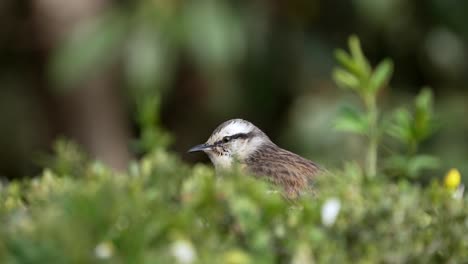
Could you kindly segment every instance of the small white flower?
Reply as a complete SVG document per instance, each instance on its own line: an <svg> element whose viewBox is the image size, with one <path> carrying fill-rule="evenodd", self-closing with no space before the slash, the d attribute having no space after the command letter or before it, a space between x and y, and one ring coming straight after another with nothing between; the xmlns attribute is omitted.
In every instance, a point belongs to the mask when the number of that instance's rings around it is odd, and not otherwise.
<svg viewBox="0 0 468 264"><path fill-rule="evenodd" d="M100 243L96 246L94 251L97 258L102 259L107 259L113 256L114 252L114 245L109 241L105 241Z"/></svg>
<svg viewBox="0 0 468 264"><path fill-rule="evenodd" d="M194 262L196 258L196 254L195 250L190 242L186 240L178 240L173 243L171 247L171 251L172 255L176 258L179 263L185 264L189 264Z"/></svg>
<svg viewBox="0 0 468 264"><path fill-rule="evenodd" d="M322 207L321 212L321 216L322 224L326 226L332 226L335 222L340 210L341 206L340 200L336 198L331 198L326 200Z"/></svg>

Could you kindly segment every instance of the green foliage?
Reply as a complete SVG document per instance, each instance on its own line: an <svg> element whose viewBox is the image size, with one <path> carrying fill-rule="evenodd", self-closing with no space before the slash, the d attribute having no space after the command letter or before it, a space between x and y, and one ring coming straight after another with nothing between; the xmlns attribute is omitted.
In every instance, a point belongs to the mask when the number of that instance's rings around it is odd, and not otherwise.
<svg viewBox="0 0 468 264"><path fill-rule="evenodd" d="M350 89L358 95L363 102L365 107L365 112L360 113L356 111L345 110L337 121L336 128L345 131L366 135L368 139L368 147L366 159L366 174L370 177L374 177L377 173L377 150L380 138L379 123L379 114L376 103L379 90L383 88L389 81L393 71L393 63L387 59L379 63L375 69L372 69L368 61L362 51L359 40L356 36L351 36L348 43L350 52L349 54L342 50L338 50L335 55L341 67L336 68L333 72L333 78L338 85L346 89Z"/></svg>
<svg viewBox="0 0 468 264"><path fill-rule="evenodd" d="M272 186L235 171L217 178L211 168L200 164L190 169L174 156L158 149L132 165L127 174L115 174L100 164L88 163L82 168L82 177L74 177L46 169L41 176L31 181L3 186L0 193L0 218L2 222L0 229L0 263L263 263L282 262L291 263L382 263L423 263L458 262L467 258L468 234L465 220L468 216L467 199L453 199L450 191L435 183L425 188L403 182L388 182L383 177L367 182L359 166L351 163L342 170L318 178L315 186L319 192L315 197L305 196L293 203L286 201ZM323 222L323 206L332 198L341 204L337 217L327 224ZM69 160L67 155L58 158L60 164L62 159ZM184 256L194 261L184 262Z"/></svg>
<svg viewBox="0 0 468 264"><path fill-rule="evenodd" d="M395 154L386 158L384 166L387 171L387 174L392 176L405 177L414 179L419 177L424 170L432 169L436 169L440 167L440 162L438 158L430 155L418 154L420 155L411 155Z"/></svg>
<svg viewBox="0 0 468 264"><path fill-rule="evenodd" d="M138 98L135 106L136 108L137 123L141 130L139 139L134 141L134 146L137 152L143 153L147 153L156 148L166 148L171 142L172 138L166 131L161 128L160 123L160 115L159 111L160 107L160 97L156 95L153 96L142 93Z"/></svg>
<svg viewBox="0 0 468 264"><path fill-rule="evenodd" d="M338 117L335 122L335 128L341 131L353 133L360 135L365 135L369 129L369 124L368 120L365 115L365 114L354 108L347 106L341 109Z"/></svg>
<svg viewBox="0 0 468 264"><path fill-rule="evenodd" d="M405 145L409 147L412 152L416 151L419 144L430 136L436 130L433 113L433 98L431 90L425 87L416 98L414 105L414 112L413 114L405 108L400 108L395 111L392 124L388 127L388 134L398 140Z"/></svg>
<svg viewBox="0 0 468 264"><path fill-rule="evenodd" d="M78 145L74 143L63 138L60 138L55 142L53 147L54 155L48 155L39 160L39 162L43 167L47 167L54 171L59 175L74 176L72 177L84 175L84 169L87 165L89 161L84 152L80 149Z"/></svg>
<svg viewBox="0 0 468 264"><path fill-rule="evenodd" d="M366 103L366 106L376 95L379 90L386 86L393 72L393 64L391 60L386 59L381 62L372 70L370 65L367 59L364 55L361 48L359 40L356 36L351 36L348 43L350 51L349 54L342 50L337 50L335 56L341 67L337 68L333 71L333 77L336 83L343 88L350 89L357 93Z"/></svg>
<svg viewBox="0 0 468 264"><path fill-rule="evenodd" d="M407 108L402 107L395 110L391 118L380 118L385 115L379 111L377 103L378 92L387 85L393 72L393 63L388 59L384 59L373 70L362 51L359 40L356 36L351 36L348 43L350 52L349 54L342 50L338 50L335 55L340 66L333 71L333 78L340 87L351 90L356 93L363 102L365 110L361 111L350 107L343 108L336 121L335 128L341 131L353 133L367 137L368 143L368 149L366 157L366 174L371 177L377 175L378 147L385 132L403 144L409 150L404 154L392 153L390 157L385 157L384 166L391 175L413 178L419 177L424 170L437 168L439 164L438 159L429 155L418 155L417 150L420 143L431 136L435 130L433 111L433 97L430 89L424 88L415 99L415 110L413 115Z"/></svg>
<svg viewBox="0 0 468 264"><path fill-rule="evenodd" d="M434 133L436 129L435 119L433 115L433 98L431 90L425 87L415 99L413 114L407 108L398 108L394 113L386 131L391 136L396 139L406 148L406 152L402 154L395 154L387 158L384 165L390 175L393 175L414 178L419 177L423 171L430 169L435 169L440 166L440 162L438 158L430 155L417 153L420 144Z"/></svg>

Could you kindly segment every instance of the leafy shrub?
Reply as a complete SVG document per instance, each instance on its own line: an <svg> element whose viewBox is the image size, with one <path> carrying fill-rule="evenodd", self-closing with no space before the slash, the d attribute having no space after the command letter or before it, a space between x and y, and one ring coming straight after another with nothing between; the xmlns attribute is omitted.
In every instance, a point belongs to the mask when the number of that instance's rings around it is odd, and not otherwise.
<svg viewBox="0 0 468 264"><path fill-rule="evenodd" d="M12 183L2 189L0 207L1 228L0 263L173 263L178 256L179 262L184 263L184 256L193 259L193 263L271 263L277 261L299 263L336 263L377 262L400 263L458 262L468 258L467 216L466 199L453 199L451 191L436 183L424 188L403 181L393 182L380 178L369 182L357 165L350 163L342 170L320 177L316 183L319 193L315 198L304 197L292 204L266 184L238 172L218 178L210 167L200 165L190 168L183 164L173 155L161 150L147 156L137 163L124 175L115 174L98 164L90 162L80 176L57 174L49 169L36 179L20 183ZM324 206L332 198L338 201L339 211L336 219L324 220Z"/></svg>

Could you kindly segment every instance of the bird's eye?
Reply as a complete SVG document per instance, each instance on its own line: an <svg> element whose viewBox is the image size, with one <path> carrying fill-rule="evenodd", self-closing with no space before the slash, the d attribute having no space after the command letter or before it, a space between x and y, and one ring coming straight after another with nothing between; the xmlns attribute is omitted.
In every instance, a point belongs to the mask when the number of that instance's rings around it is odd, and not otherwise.
<svg viewBox="0 0 468 264"><path fill-rule="evenodd" d="M231 137L229 136L225 136L222 140L223 143L226 143L230 141L231 139Z"/></svg>

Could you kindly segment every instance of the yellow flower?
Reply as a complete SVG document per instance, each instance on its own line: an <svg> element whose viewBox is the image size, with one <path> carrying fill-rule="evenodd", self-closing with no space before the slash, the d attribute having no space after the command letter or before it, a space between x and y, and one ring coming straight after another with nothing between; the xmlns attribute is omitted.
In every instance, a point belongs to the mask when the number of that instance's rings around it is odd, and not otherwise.
<svg viewBox="0 0 468 264"><path fill-rule="evenodd" d="M450 170L449 170L445 177L444 181L444 185L449 189L453 190L457 188L460 184L461 180L461 175L459 171L457 169L453 168Z"/></svg>

